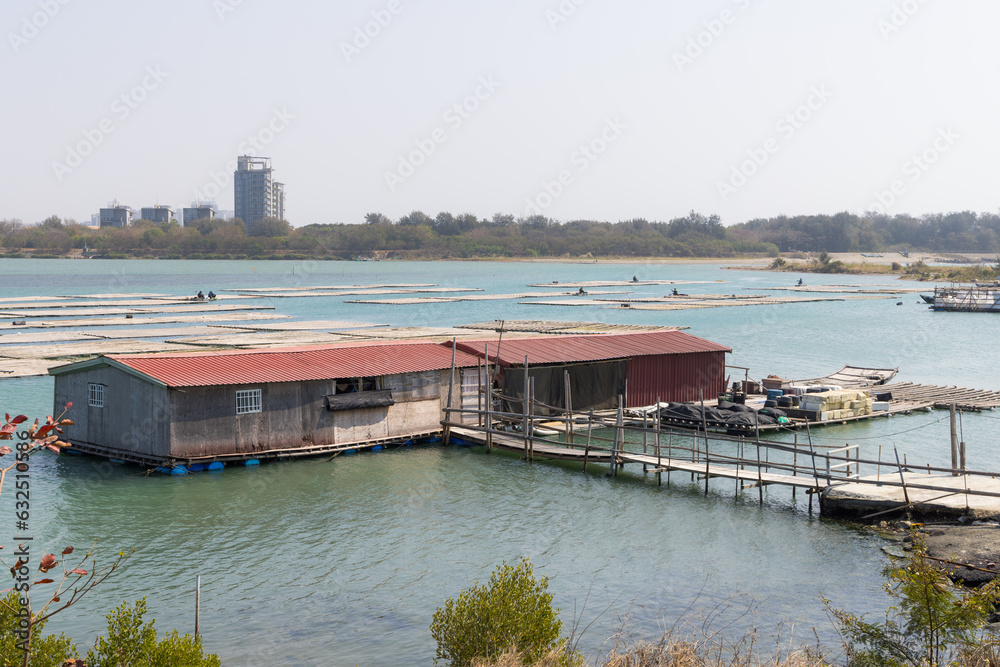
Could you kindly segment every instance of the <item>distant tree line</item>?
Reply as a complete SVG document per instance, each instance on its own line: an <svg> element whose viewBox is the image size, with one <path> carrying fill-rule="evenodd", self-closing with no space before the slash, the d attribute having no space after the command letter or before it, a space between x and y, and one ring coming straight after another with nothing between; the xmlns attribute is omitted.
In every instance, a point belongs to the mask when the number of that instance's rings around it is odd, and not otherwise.
<svg viewBox="0 0 1000 667"><path fill-rule="evenodd" d="M890 250L914 250L934 252L980 252L991 254L1000 253L1000 215L993 213L978 213L971 211L915 216L907 214L890 215L871 213L857 215L845 212L833 215L783 216L753 220L729 227L729 235L749 241L775 244L782 252L872 252Z"/></svg>
<svg viewBox="0 0 1000 667"><path fill-rule="evenodd" d="M175 221L162 224L140 219L128 227L94 229L53 216L35 225L24 225L20 220L0 219L0 242L6 255L60 256L86 250L88 255L110 257L221 258L231 257L328 258L341 259L398 257L416 259L492 257L501 258L568 256L617 257L724 257L777 254L776 245L731 236L718 216L704 216L695 212L668 222L651 222L641 218L617 223L580 220L561 223L543 216L517 218L508 214L499 214L483 219L469 213L454 215L445 211L432 218L419 210L393 220L380 213L368 213L363 224L315 224L294 229L285 221L267 220L253 224L253 237L245 234L246 225L240 219L204 219L182 227Z"/></svg>
<svg viewBox="0 0 1000 667"><path fill-rule="evenodd" d="M834 215L786 216L752 220L726 227L717 215L706 216L696 212L664 222L639 218L615 223L589 220L557 221L540 215L521 217L499 213L489 218L443 212L432 217L418 210L394 220L378 212L366 214L363 224L316 224L295 228L285 221L270 218L254 224L252 236L246 233L246 226L240 219L203 219L184 225L137 220L130 227L94 229L54 215L32 226L15 219L0 219L0 245L5 256L62 256L86 250L88 256L188 258L387 258L428 259L445 258L610 257L727 257L757 255L775 256L780 252L871 252L887 250L1000 253L1000 214L967 212L919 216L839 213Z"/></svg>

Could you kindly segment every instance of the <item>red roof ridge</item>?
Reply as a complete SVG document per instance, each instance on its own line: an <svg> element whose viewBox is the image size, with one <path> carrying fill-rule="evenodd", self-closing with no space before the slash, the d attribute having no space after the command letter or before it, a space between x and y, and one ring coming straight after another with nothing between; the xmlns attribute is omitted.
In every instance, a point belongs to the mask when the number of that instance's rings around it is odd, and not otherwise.
<svg viewBox="0 0 1000 667"><path fill-rule="evenodd" d="M299 346L281 346L262 348L228 349L224 350L205 350L182 352L161 352L109 354L99 355L118 360L153 358L159 359L170 358L183 358L209 356L234 356L275 353L292 353L316 351L332 349L346 349L362 347L382 347L406 345L425 345L442 346L441 342L425 340L362 340L357 341L340 341L333 343Z"/></svg>

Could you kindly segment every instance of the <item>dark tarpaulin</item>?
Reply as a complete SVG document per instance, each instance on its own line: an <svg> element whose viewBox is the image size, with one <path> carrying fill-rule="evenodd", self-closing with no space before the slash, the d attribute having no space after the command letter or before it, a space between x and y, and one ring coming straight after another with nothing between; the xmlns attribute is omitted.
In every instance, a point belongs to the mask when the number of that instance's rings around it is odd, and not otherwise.
<svg viewBox="0 0 1000 667"><path fill-rule="evenodd" d="M387 407L395 404L391 394L391 390L379 390L377 391L368 391L331 395L325 395L327 410L334 411L367 408Z"/></svg>
<svg viewBox="0 0 1000 667"><path fill-rule="evenodd" d="M657 413L663 425L683 425L698 428L704 423L711 427L720 427L747 430L760 426L778 424L778 417L786 416L783 411L771 409L765 409L758 412L748 406L721 401L719 407L707 406L702 408L700 404L684 403L671 403L666 407L660 408Z"/></svg>
<svg viewBox="0 0 1000 667"><path fill-rule="evenodd" d="M529 367L529 377L533 379L535 405L533 414L545 416L559 413L566 406L564 372L569 370L572 407L574 411L612 408L617 406L618 396L624 393L627 360L614 360L606 362L549 366ZM503 396L514 398L505 401L505 411L523 414L524 376L523 368L509 367L504 372ZM547 408L540 404L545 404L556 409Z"/></svg>

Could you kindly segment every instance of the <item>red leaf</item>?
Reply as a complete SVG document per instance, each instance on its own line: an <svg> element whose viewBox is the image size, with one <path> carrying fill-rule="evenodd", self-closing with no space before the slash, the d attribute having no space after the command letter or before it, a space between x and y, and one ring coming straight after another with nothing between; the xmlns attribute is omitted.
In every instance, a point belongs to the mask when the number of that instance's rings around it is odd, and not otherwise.
<svg viewBox="0 0 1000 667"><path fill-rule="evenodd" d="M39 580L34 583L37 584L44 584L53 583L54 581L53 579L49 578Z"/></svg>
<svg viewBox="0 0 1000 667"><path fill-rule="evenodd" d="M72 402L68 402L66 405L67 410L68 409L71 408L73 404Z"/></svg>
<svg viewBox="0 0 1000 667"><path fill-rule="evenodd" d="M54 596L51 601L54 602L58 602L60 601L60 597L58 596Z"/></svg>
<svg viewBox="0 0 1000 667"><path fill-rule="evenodd" d="M47 554L42 557L39 566L39 570L44 573L57 566L57 557L53 554Z"/></svg>
<svg viewBox="0 0 1000 667"><path fill-rule="evenodd" d="M75 568L71 570L70 569L69 574L86 575L88 574L87 571L81 568Z"/></svg>
<svg viewBox="0 0 1000 667"><path fill-rule="evenodd" d="M62 552L63 555L68 555L73 553L74 549L75 548L71 546L67 546Z"/></svg>
<svg viewBox="0 0 1000 667"><path fill-rule="evenodd" d="M12 453L13 449L8 446L0 446L0 456L3 456L7 454Z"/></svg>
<svg viewBox="0 0 1000 667"><path fill-rule="evenodd" d="M13 424L19 424L27 420L27 417L24 415L18 415L12 420L8 420Z"/></svg>

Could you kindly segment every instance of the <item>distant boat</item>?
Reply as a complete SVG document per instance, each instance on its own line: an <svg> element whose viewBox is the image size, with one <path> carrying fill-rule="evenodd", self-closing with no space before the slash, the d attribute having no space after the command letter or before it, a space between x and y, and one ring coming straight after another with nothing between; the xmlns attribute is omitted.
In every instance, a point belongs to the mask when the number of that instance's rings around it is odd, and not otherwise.
<svg viewBox="0 0 1000 667"><path fill-rule="evenodd" d="M799 386L812 384L819 385L838 385L844 388L858 388L883 385L892 380L898 372L898 368L887 369L883 368L873 368L855 367L849 365L825 377L793 381L785 384Z"/></svg>
<svg viewBox="0 0 1000 667"><path fill-rule="evenodd" d="M975 285L971 286L959 286L944 288L936 288L932 305L932 309L936 311L981 312L1000 312L1000 285Z"/></svg>
<svg viewBox="0 0 1000 667"><path fill-rule="evenodd" d="M933 304L934 302L934 295L927 295L921 294L919 295L924 302L928 304Z"/></svg>

